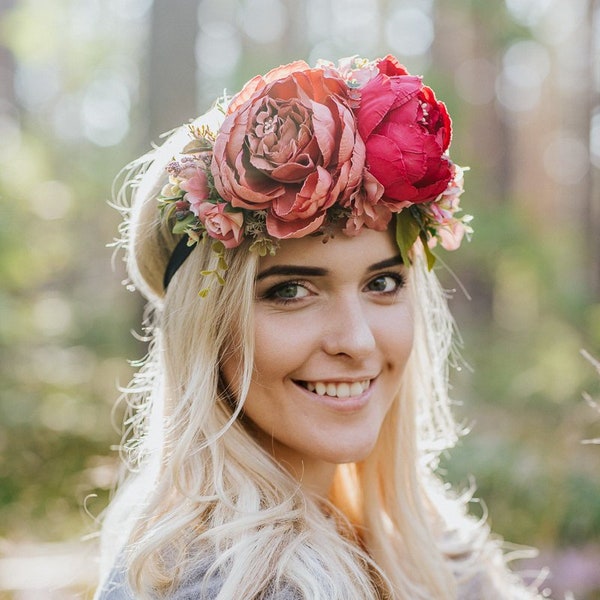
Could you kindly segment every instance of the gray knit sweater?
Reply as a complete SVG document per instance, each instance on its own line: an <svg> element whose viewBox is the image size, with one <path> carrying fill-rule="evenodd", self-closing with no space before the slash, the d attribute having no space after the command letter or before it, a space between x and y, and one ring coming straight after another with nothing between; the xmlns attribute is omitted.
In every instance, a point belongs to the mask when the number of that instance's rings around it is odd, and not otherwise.
<svg viewBox="0 0 600 600"><path fill-rule="evenodd" d="M459 584L457 596L457 600L531 600L541 597L531 590L528 590L517 582L509 582L504 577L496 578L493 573L484 568L467 580ZM182 581L175 590L168 594L168 600L213 600L217 597L223 582L218 573L206 579L207 568L206 564L197 569ZM94 600L136 600L128 584L124 567L118 564L112 570L104 583L98 590ZM304 600L301 595L288 585L262 595L261 600Z"/></svg>
<svg viewBox="0 0 600 600"><path fill-rule="evenodd" d="M182 581L168 596L168 600L214 600L217 596L223 583L217 572L213 577L205 578L207 567L200 567ZM107 579L96 594L95 600L135 600L135 596L129 587L125 571L122 566L117 565L110 573ZM294 593L293 589L288 586L284 586L263 596L260 600L303 600L300 596Z"/></svg>

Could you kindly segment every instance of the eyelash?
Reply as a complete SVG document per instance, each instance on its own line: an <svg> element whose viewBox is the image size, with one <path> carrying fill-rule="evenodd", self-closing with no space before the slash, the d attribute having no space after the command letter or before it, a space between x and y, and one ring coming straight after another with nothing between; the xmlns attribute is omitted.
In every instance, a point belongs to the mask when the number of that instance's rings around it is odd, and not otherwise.
<svg viewBox="0 0 600 600"><path fill-rule="evenodd" d="M389 272L385 273L381 273L377 275L369 281L366 287L370 285L375 281L380 279L384 279L388 277L394 280L395 284L394 289L387 291L376 291L374 292L387 297L392 297L398 294L405 285L406 284L406 280L403 274L396 272Z"/></svg>
<svg viewBox="0 0 600 600"><path fill-rule="evenodd" d="M286 298L276 296L280 291L286 288L295 287L303 288L308 291L306 283L298 280L290 280L278 284L267 290L261 299L271 301L283 305L291 304L299 301L304 297ZM385 297L392 297L398 294L405 285L406 281L404 275L396 272L389 272L387 273L381 273L372 278L365 287L366 288L378 279L390 278L394 280L395 284L394 289L387 291L368 290Z"/></svg>
<svg viewBox="0 0 600 600"><path fill-rule="evenodd" d="M277 293L286 288L293 287L302 287L306 289L306 285L305 285L300 281L293 280L280 283L267 290L265 294L260 298L263 299L268 300L284 305L293 303L298 301L300 298L288 298L278 297Z"/></svg>

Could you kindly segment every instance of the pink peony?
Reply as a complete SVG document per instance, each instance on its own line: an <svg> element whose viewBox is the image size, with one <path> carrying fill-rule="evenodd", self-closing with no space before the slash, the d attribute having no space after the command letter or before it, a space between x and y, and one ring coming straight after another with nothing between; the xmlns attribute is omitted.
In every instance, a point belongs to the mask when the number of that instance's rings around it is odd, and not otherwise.
<svg viewBox="0 0 600 600"><path fill-rule="evenodd" d="M323 223L327 209L337 202L346 203L360 184L365 158L364 144L357 131L354 116L348 104L348 88L342 79L321 69L310 69L302 62L278 68L264 77L254 78L233 101L234 110L226 117L215 142L211 167L216 189L222 198L237 208L266 211L266 226L268 234L275 238L301 237L317 230Z"/></svg>
<svg viewBox="0 0 600 600"><path fill-rule="evenodd" d="M226 203L221 203L215 204L208 202L203 202L196 207L198 211L197 215L204 226L209 236L214 239L220 240L226 248L233 248L238 246L242 242L244 221L243 212L226 210Z"/></svg>
<svg viewBox="0 0 600 600"><path fill-rule="evenodd" d="M357 113L358 129L366 145L366 161L369 172L381 182L385 189L383 201L395 212L401 209L404 202L419 203L434 200L445 190L452 176L451 163L446 154L451 139L451 122L444 104L437 101L432 90L424 85L419 77L411 76L394 57L389 56L378 62L379 74L366 83L361 90L361 102Z"/></svg>

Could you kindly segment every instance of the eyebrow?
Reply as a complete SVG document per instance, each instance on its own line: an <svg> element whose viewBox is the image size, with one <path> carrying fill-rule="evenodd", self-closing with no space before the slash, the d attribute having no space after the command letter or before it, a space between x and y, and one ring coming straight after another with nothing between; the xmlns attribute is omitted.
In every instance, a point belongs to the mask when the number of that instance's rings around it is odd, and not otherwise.
<svg viewBox="0 0 600 600"><path fill-rule="evenodd" d="M275 265L264 270L259 273L256 278L257 282L268 277L277 275L292 276L317 277L326 276L329 272L326 268L295 265L283 265ZM370 265L367 269L369 273L393 266L403 265L403 261L400 255L395 256Z"/></svg>
<svg viewBox="0 0 600 600"><path fill-rule="evenodd" d="M372 265L367 269L369 272L378 271L378 270L394 266L398 266L403 264L402 258L400 254L396 255L396 256L383 260Z"/></svg>
<svg viewBox="0 0 600 600"><path fill-rule="evenodd" d="M324 276L328 273L327 269L316 267L312 267L296 265L275 265L260 272L256 278L256 282L268 277L276 275L295 276Z"/></svg>

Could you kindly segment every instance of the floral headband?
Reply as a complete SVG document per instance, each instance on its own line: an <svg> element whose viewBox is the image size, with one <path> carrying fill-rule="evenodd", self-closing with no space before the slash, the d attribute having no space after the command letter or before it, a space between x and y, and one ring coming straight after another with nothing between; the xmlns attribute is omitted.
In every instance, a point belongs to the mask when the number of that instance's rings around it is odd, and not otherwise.
<svg viewBox="0 0 600 600"><path fill-rule="evenodd" d="M165 273L165 286L199 240L212 239L214 250L222 257L223 249L236 247L249 237L251 249L263 256L275 252L280 240L318 233L327 235L334 225L342 224L344 234L355 236L363 227L385 231L394 216L397 243L405 265L410 263L409 251L418 238L422 241L430 269L436 259L430 250L438 241L446 250L458 249L464 235L472 232L469 215L457 216L463 185L463 170L450 160L451 121L445 106L419 78L412 75L391 55L374 61L354 57L341 60L338 65L321 60L314 69L300 60L252 78L229 103L221 102L224 119L216 132L207 125L189 125L190 142L166 168L170 178L158 198L163 217L171 221L173 233L184 234ZM222 259L218 270L210 272L221 281L226 265Z"/></svg>

